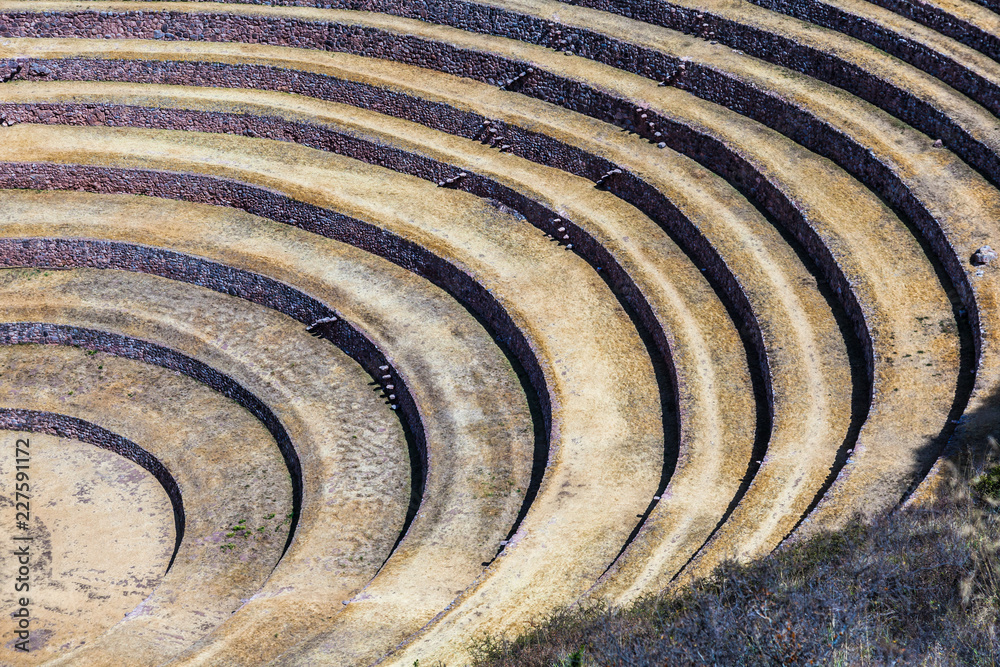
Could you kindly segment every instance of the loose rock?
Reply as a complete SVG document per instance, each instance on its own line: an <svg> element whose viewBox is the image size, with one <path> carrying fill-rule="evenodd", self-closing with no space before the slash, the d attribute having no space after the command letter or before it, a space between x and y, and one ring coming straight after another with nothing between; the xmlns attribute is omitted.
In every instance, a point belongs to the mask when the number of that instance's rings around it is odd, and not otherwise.
<svg viewBox="0 0 1000 667"><path fill-rule="evenodd" d="M984 245L977 250L971 257L971 264L978 266L988 265L998 259L998 253L988 245Z"/></svg>

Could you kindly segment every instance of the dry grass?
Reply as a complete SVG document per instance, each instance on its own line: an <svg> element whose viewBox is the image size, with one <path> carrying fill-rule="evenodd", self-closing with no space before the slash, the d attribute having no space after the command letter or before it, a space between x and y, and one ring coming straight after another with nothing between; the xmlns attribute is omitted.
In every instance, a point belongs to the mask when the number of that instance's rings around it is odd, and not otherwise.
<svg viewBox="0 0 1000 667"><path fill-rule="evenodd" d="M847 528L784 547L763 560L746 565L726 563L710 577L680 594L651 597L625 609L590 608L564 610L526 634L515 638L484 637L473 643L474 666L667 665L958 665L1000 666L1000 506L1000 473L995 442L990 455L952 470L951 489L931 508L902 511L883 516L872 523L854 522Z"/></svg>

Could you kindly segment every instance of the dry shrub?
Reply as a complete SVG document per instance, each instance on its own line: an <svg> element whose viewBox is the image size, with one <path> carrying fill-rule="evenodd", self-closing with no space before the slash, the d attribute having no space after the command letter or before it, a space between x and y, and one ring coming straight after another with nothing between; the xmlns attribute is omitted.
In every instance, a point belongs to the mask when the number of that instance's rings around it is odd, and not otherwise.
<svg viewBox="0 0 1000 667"><path fill-rule="evenodd" d="M472 644L475 667L506 665L549 667L555 665L658 665L978 665L1000 667L1000 578L1000 512L998 500L1000 481L995 442L990 455L952 470L950 490L931 507L894 512L869 522L855 521L842 531L824 533L782 548L752 564L725 563L709 578L678 594L650 597L622 610L598 607L566 609L519 637L484 637Z"/></svg>

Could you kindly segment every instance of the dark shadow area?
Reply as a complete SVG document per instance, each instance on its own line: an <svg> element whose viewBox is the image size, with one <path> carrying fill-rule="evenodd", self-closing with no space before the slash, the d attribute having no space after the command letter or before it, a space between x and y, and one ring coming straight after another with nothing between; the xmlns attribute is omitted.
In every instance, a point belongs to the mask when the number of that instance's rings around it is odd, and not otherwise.
<svg viewBox="0 0 1000 667"><path fill-rule="evenodd" d="M637 516L638 521L619 551L605 570L605 574L628 548L642 529L646 521L662 496L675 470L681 445L676 382L675 374L667 347L661 355L650 329L643 323L639 315L626 299L619 298L619 302L627 314L645 346L653 367L659 394L664 436L664 460L656 492L643 513ZM613 291L615 287L609 279L607 272L599 272ZM758 412L766 407L757 403ZM762 421L758 417L758 430Z"/></svg>
<svg viewBox="0 0 1000 667"><path fill-rule="evenodd" d="M947 277L938 271L951 302L957 326L960 343L959 370L954 399L946 422L938 436L929 440L915 455L916 478L904 495L904 501L925 477L939 458L952 456L966 450L971 451L985 447L988 437L995 434L1000 422L1000 387L995 388L978 408L966 413L976 381L975 345L968 315L951 283L943 279ZM975 428L959 427L962 423ZM976 455L971 454L970 462L976 459ZM934 268L940 268L936 262Z"/></svg>
<svg viewBox="0 0 1000 667"><path fill-rule="evenodd" d="M974 407L964 414L953 419L949 440L942 445L938 438L928 443L926 449L922 451L918 461L933 457L931 464L940 456L952 470L952 476L956 476L957 483L965 483L979 471L988 466L997 453L992 450L990 440L1000 441L1000 384L989 391L982 392L983 398L973 395Z"/></svg>
<svg viewBox="0 0 1000 667"><path fill-rule="evenodd" d="M546 423L541 400L526 370L501 337L494 337L494 342L510 364L524 393L531 418L533 437L532 466L528 485L516 518L503 541L508 542L516 533L527 514L538 492L547 466L549 455L549 435L546 431ZM502 552L506 545L501 544L497 550L494 558ZM486 324L470 310L484 328ZM484 567L488 566L492 561L482 563Z"/></svg>

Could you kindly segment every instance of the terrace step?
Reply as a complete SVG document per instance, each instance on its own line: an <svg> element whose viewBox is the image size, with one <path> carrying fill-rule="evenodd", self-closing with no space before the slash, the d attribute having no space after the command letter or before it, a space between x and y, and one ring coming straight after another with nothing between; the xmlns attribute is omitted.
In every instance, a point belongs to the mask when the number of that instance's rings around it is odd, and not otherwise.
<svg viewBox="0 0 1000 667"><path fill-rule="evenodd" d="M975 148L995 142L988 123L982 126L982 109L967 103L971 98L994 113L998 112L996 88L998 64L989 58L913 23L918 33L906 30L889 35L875 48L862 40L834 30L777 12L784 9L810 13L810 7L822 13L819 3L798 3L795 10L787 3L774 4L775 11L746 2L712 0L706 4L680 0L656 0L631 5L636 20L682 33L690 37L675 36L686 44L703 49L714 41L724 46L714 48L739 60L745 54L799 72L841 88L894 115L931 136L940 137L964 159L997 177L996 157ZM619 16L625 10L614 0L578 0L590 8L612 11L619 24L635 26L635 22ZM567 7L561 2L560 19L586 24L587 8ZM675 64L665 63L672 84L680 80ZM844 22L854 27L871 28L871 21L861 20ZM853 6L889 13L863 2ZM939 44L945 51L930 53ZM611 23L614 19L602 19L602 23Z"/></svg>
<svg viewBox="0 0 1000 667"><path fill-rule="evenodd" d="M996 85L1000 65L993 58L933 29L873 3L854 0L811 0L795 6L781 0L761 0L759 4L773 10L852 36L915 66L938 78L991 109L995 109L1000 99Z"/></svg>
<svg viewBox="0 0 1000 667"><path fill-rule="evenodd" d="M408 500L406 446L390 412L367 388L367 376L334 347L308 336L296 322L269 309L227 295L149 275L82 269L23 275L3 280L5 322L43 322L116 334L160 344L194 358L212 358L211 369L241 368L267 356L271 370L243 371L248 389L272 406L300 455L304 474L305 500L294 544L283 562L285 585L296 587L296 605L309 605L315 589L327 594L349 595L372 577L389 554L397 537L391 530L372 534L369 521L376 515L401 530ZM149 443L150 451L175 473L187 513L185 537L169 574L140 610L65 659L93 664L155 664L182 650L227 619L264 586L285 549L292 523L291 485L285 461L272 435L246 409L193 379L181 376L168 383L176 372L117 357L115 347L99 353L100 378L83 376L85 364L59 381L45 383L47 364L64 369L87 350L33 346L35 364L16 375L5 373L19 388L25 373L37 373L37 392L13 391L7 407L52 411L82 418L138 442ZM307 554L310 565L322 562L329 573L323 587L288 579L287 569L318 534L326 559ZM267 525L266 538L234 543L225 537L242 520L255 529ZM134 379L144 373L148 383Z"/></svg>
<svg viewBox="0 0 1000 667"><path fill-rule="evenodd" d="M906 480L907 475L912 474L907 465L907 469L901 470L897 470L897 472L892 474L898 481L894 482L899 486L897 491L894 493L901 493L905 490ZM900 457L893 455L891 455L885 458L891 459L891 464L897 466L898 469L900 461L899 462ZM941 411L945 414L939 415L938 419L941 420L937 423L941 424L945 421L944 419L948 413L946 409ZM871 198L870 195L866 195L864 189L859 187L859 191L861 197L866 198ZM892 496L893 492L891 491L883 497L885 499L881 502L883 503L887 502ZM862 244L871 249L871 244L866 241ZM881 204L876 204L872 207L876 209L881 208ZM877 469L883 463L881 462L874 464ZM920 264L921 260L915 256L915 261ZM903 302L907 301L905 297L901 299L895 299ZM664 92L677 92L675 91L661 91ZM918 255L919 253L919 248L916 248ZM905 228L900 227L905 233ZM933 438L932 432L927 434L932 436ZM601 66L593 65L593 67L599 67ZM943 297L941 301L945 301ZM871 429L871 425L869 425L869 429ZM922 260L925 262L927 260ZM930 268L928 265L928 269ZM829 265L828 268L829 271Z"/></svg>
<svg viewBox="0 0 1000 667"><path fill-rule="evenodd" d="M539 541L559 537L580 548L532 559L528 565L540 580L556 562L568 574L562 582L547 580L530 591L547 605L557 604L593 581L612 560L631 529L627 522L650 503L662 468L663 436L658 407L659 399L648 358L629 321L602 282L577 256L551 246L537 230L516 223L497 226L505 217L470 195L452 191L447 198L432 184L312 150L272 142L186 133L131 130L116 133L124 141L108 143L107 129L32 127L21 146L21 160L53 160L45 146L73 145L65 158L99 164L110 145L117 151L134 150L132 167L170 169L172 183L182 173L211 174L288 192L324 209L347 213L445 256L452 266L459 266L493 295L537 351L552 411L553 459L532 508L561 506L568 516L562 524L550 523L548 516L533 535L531 511L514 540L520 558L513 557L509 546L503 564L529 558L527 546L544 549ZM591 506L599 498L606 508L586 538L575 531L578 515L571 508ZM373 190L381 177L393 185L394 199L379 198ZM33 132L69 132L75 137L53 142ZM564 483L578 489L570 501L558 496ZM531 586L530 578L521 570L520 586ZM622 486L612 482L626 474L630 484ZM196 192L198 186L188 185L183 192ZM128 164L114 159L107 166ZM8 129L27 131L26 125ZM398 260L413 265L406 256Z"/></svg>
<svg viewBox="0 0 1000 667"><path fill-rule="evenodd" d="M970 405L981 407L985 397L1000 380L991 352L995 343L980 340L983 336L992 337L995 329L991 322L978 323L979 302L985 304L986 317L997 295L991 281L981 279L980 269L968 265L962 260L993 237L996 203L995 192L945 151L931 152L917 133L910 133L908 154L898 158L894 145L896 125L875 115L876 124L885 127L884 151L875 156L862 150L871 137L865 132L862 142L851 136L859 128L866 129L868 124L830 117L829 111L845 104L864 113L866 105L849 102L849 98L833 95L822 120L826 127L836 126L840 135L831 135L832 141L813 140L812 147L818 149L840 141L841 146L831 156L848 166L856 160L861 160L860 172L876 171L874 186L911 216L931 243L962 296L965 308L969 312L979 354L984 355ZM912 117L902 114L911 123L920 118L958 118L958 126L938 127L958 153L967 159L975 155L996 155L999 150L982 148L994 144L991 115L933 79L901 64L897 69L913 74L895 83L883 80L912 100L930 98L941 110ZM956 170L960 186L942 188L925 178L924 184L909 177L914 167L926 168L936 177L941 170ZM838 54L848 51L851 41L828 31L820 31ZM782 130L796 137L806 137L824 132L824 124L799 131L783 126ZM870 57L870 66L859 60L854 64L891 78L892 72ZM757 86L777 85L787 89L778 76L757 80ZM971 424L962 428L973 438L981 436L981 427ZM793 101L802 96L794 87L784 94ZM898 115L912 103L889 109ZM729 55L724 59L715 58L717 65L737 57ZM769 116L776 119L783 114L776 112ZM817 31L797 36L804 39ZM705 48L706 54L718 50ZM955 131L966 134L953 136Z"/></svg>
<svg viewBox="0 0 1000 667"><path fill-rule="evenodd" d="M244 91L215 91L209 90L189 91L183 94L175 89L164 89L165 96L157 95L158 88L151 87L131 88L127 86L112 87L106 90L115 90L122 101L131 104L155 104L162 108L176 107L180 103L184 108L215 109L224 109L231 104L238 107L241 113L248 113L273 117L276 113L283 119L290 119L301 122L303 118L309 120L318 115L328 122L335 120L341 124L349 124L348 133L355 135L362 131L369 137L376 126L386 128L385 136L375 139L376 145L392 143L394 151L404 148L408 151L417 150L407 146L407 135L413 135L417 130L405 123L395 125L378 115L375 120L368 121L365 114L331 105L325 106L306 100L298 100L293 104L281 104L288 97ZM773 533L769 541L758 547L758 551L773 547L784 535L788 525L792 525L813 499L820 485L828 473L830 465L836 457L836 448L843 440L843 434L832 438L827 434L823 434L822 440L825 445L834 447L811 461L801 456L797 456L793 459L804 466L811 465L816 481L814 485L804 487L798 491L799 496L798 505L793 506L793 510L784 516L783 521L791 523ZM615 161L611 164L620 165L627 163L643 166L646 171L650 171L648 164L652 162L654 156L662 158L666 152L658 151L644 142L632 139L625 141L619 139L618 143L624 143L631 151L624 149L618 151L600 150L600 154ZM42 90L48 90L48 97L43 98L50 101L73 102L81 106L80 113L74 115L74 122L78 122L92 112L82 110L87 103L94 101L94 97L80 97L79 93L73 93L74 87L65 88L65 84L43 84ZM667 179L666 173L676 173L676 169L685 169L696 174L705 171L682 158L674 158L674 162L667 168L663 169L663 176L657 179L646 178L659 189L674 193L679 188L669 185L677 179ZM485 175L482 167L469 160L477 159L465 156L457 157L456 149L451 147L456 142L452 141L449 145L441 148L431 155L436 159L443 159L442 154L453 164L457 164L456 168L475 169L474 175ZM785 349L794 350L798 344L781 339L786 329L794 330L793 326L771 325L768 330L768 337L770 341L770 356L775 356L775 351ZM760 266L768 267L774 265L774 258L757 259L725 256L726 251L730 254L742 252L746 236L729 243L729 249L724 251L725 260L730 264L744 262L755 262ZM751 207L744 205L740 214L760 220L756 229L764 229L772 235L770 241L750 244L746 247L757 249L763 247L779 247L783 245L774 230L767 230L767 225ZM777 351L777 368L782 370L773 374L778 378L796 378L806 376L808 372L794 367L794 359L790 362L781 360L781 353ZM721 186L717 200L708 204L703 214L691 213L702 218L713 217L721 202L731 207L722 192L727 188ZM751 299L759 303L779 291L763 285ZM748 271L761 270L752 268L741 269L740 284L749 286L749 291L755 291L754 283L761 279L749 280L745 278ZM676 565L671 569L663 566L662 561L655 564L659 577L669 577L676 572ZM821 418L792 423L789 419L785 424L786 429L790 428L792 433L804 422L821 423ZM794 387L786 391L779 388L778 396L795 396L798 392L798 383L793 381ZM114 113L119 117L118 123L132 123L127 113L123 116L123 109L117 106ZM60 111L56 106L46 105L45 115L55 110L56 115L47 122L58 122ZM433 135L427 135L430 137L419 146L423 154L427 154L431 150L427 148L433 141ZM643 159L627 159L628 154L644 148ZM800 278L777 277L776 279L786 284L799 282ZM834 330L833 336L827 335L828 340L836 338L836 331L832 321L828 318L827 331ZM504 165L501 169L508 172L511 168L512 158L504 156ZM655 524L662 508L658 507L652 520L647 522L647 527ZM721 241L712 235L726 234L725 230L721 232L710 232L710 237L716 244ZM33 120L32 114L20 114L16 116L20 120ZM576 194L569 196L564 193L564 200L575 201L581 196ZM782 440L782 433L780 429L773 444L780 445ZM532 182L545 182L540 175L525 180ZM672 535L667 534L666 544L672 544L676 542ZM781 446L772 449L772 460L781 450ZM765 312L770 306L766 304L757 306L760 312ZM839 384L843 387L848 386L849 380L827 384ZM156 122L162 125L170 122L158 117ZM322 145L325 141L312 138L315 145ZM780 313L770 319L779 321L783 317ZM376 157L364 156L370 161L378 161ZM12 101L21 101L29 99L21 96ZM836 359L836 354L825 357L830 360ZM101 99L109 103L113 101L105 96ZM744 542L748 547L753 546L749 539ZM805 321L801 316L791 318L800 321ZM644 233L639 238L648 238L650 234ZM230 131L235 128L239 132L238 127L229 125ZM792 255L791 264L798 264ZM14 89L27 90L23 86L28 84L20 84L21 88ZM490 114L500 109L490 108ZM260 127L255 127L255 133L260 133ZM794 302L790 307L794 309L798 307ZM731 200L735 193L727 195ZM783 411L779 407L779 418ZM191 122L190 116L184 122ZM605 143L610 143L610 139L605 139ZM808 355L800 355L804 360ZM33 86L32 91L40 90ZM728 224L741 224L734 221ZM797 474L788 477L798 478ZM608 241L601 241L606 246ZM670 500L677 499L673 495ZM768 320L767 316L760 319ZM176 91L171 94L166 91ZM721 242L725 244L724 236ZM749 550L743 553L753 553ZM678 564L684 564L682 559ZM703 172L700 176L705 179ZM462 162L455 161L462 158ZM31 97L37 101L39 98ZM847 429L845 424L842 429Z"/></svg>
<svg viewBox="0 0 1000 667"><path fill-rule="evenodd" d="M180 650L226 618L259 588L279 559L287 539L292 508L291 487L285 463L271 434L244 407L190 378L137 361L104 354L95 356L83 349L38 345L0 346L5 408L54 412L87 421L140 443L173 472L186 506L185 534L169 573L155 572L161 586L138 599L102 633L89 627L89 615L75 618L82 641L75 642L74 659L95 653L94 644L133 664L147 663ZM52 290L74 285L64 271L44 277L19 270L20 276L1 275L6 317L34 319L52 311L53 304L45 298ZM255 527L267 525L269 530L251 540L233 542L224 538L239 522ZM64 653L54 646L35 654L11 656L16 664L36 664ZM239 460L233 460L233 442L241 443ZM30 300L34 308L23 308L25 298ZM108 554L99 552L92 555L100 560ZM37 513L49 515L43 506ZM84 561L75 566L95 565Z"/></svg>
<svg viewBox="0 0 1000 667"><path fill-rule="evenodd" d="M590 9L550 1L364 0L345 10L208 3L0 2L0 35L49 38L0 41L3 118L0 187L65 191L11 193L20 220L0 243L6 261L128 268L204 284L281 310L341 346L370 373L384 359L405 391L399 416L409 435L414 478L406 535L375 578L341 607L300 610L260 595L179 659L184 665L275 661L279 664L412 664L416 660L463 661L468 637L514 631L560 606L587 598L618 604L705 575L724 558L748 559L814 530L925 498L941 479L943 445L993 429L983 407L1000 383L994 266L970 266L996 230L1000 153L992 112L1000 111L1000 64L907 19L856 0L807 1L787 10L848 31L914 63L907 65L851 37L744 3L713 1L709 9L681 2L582 0ZM458 423L477 439L476 422L452 407L462 392L430 372L447 363L440 349L421 359L389 306L406 300L381 294L377 313L361 305L364 285L350 270L359 257L369 277L387 266L396 290L413 281L430 304L425 278L484 322L483 348L510 354L533 409L534 444L522 392L504 363L482 373L510 378L522 442L488 464L502 478L520 470L529 493L506 495L497 515L453 518L473 477L473 458L436 465L436 456L483 446L432 442L435 428ZM161 215L159 228L129 219L143 208L185 211L183 231ZM79 201L115 219L78 223L63 202ZM291 609L293 630L273 640L259 629ZM350 288L316 277L334 255ZM205 209L214 231L204 242L195 214ZM283 561L267 584L276 592L291 565ZM693 33L691 37L618 16L615 12ZM972 31L973 47L990 50L986 33ZM123 128L47 127L35 124L127 125ZM72 229L26 239L19 230ZM476 413L489 428L505 415ZM51 226L53 201L66 208Z"/></svg>
<svg viewBox="0 0 1000 667"><path fill-rule="evenodd" d="M775 157L774 145L782 146L778 153L785 152L777 171L788 170L788 166L799 160L811 161L809 154L744 120L735 119L702 103L695 102L678 91L669 88L648 90L653 85L648 81L580 58L560 59L548 49L483 35L474 35L442 26L431 26L418 22L391 16L327 10L286 9L228 6L224 17L216 10L200 2L189 7L193 14L216 12L212 30L220 30L222 23L231 19L238 26L245 16L280 16L287 20L308 18L330 24L359 25L398 40L410 39L410 44L415 44L409 36L417 35L427 42L439 45L432 59L426 49L419 57L414 53L405 55L407 59L420 59L425 66L443 67L454 72L467 72L472 62L476 62L477 71L473 76L482 79L504 63L511 62L522 68L528 64L540 65L562 80L577 80L577 84L591 90L594 97L588 104L593 105L601 95L598 91L609 91L611 99L620 104L625 100L634 107L651 108L653 119L671 126L687 144L688 150L697 151L692 145L707 138L733 146L722 150L713 145L715 155L704 160L719 162L739 153L743 169L726 175L742 182L759 197L772 200L765 203L777 217L787 216L784 221L807 247L822 242L827 249L844 240L831 238L815 228L801 225L804 208L818 219L825 217L836 218L837 205L807 191L804 182L817 183L815 176L805 180L802 173L789 174L788 178L801 185L791 193L786 184L780 184L776 190L769 186L760 187L752 182L753 178L776 179L766 167L758 166L762 157ZM863 265L874 265L874 261L857 261L860 257L846 251L842 257L814 247L814 259L843 292L849 292L857 272L864 273ZM856 189L858 195L850 197L860 203L867 200L870 212L863 215L884 219L899 231L889 234L899 238L904 247L908 243L909 233L875 197L846 177L834 175L834 181L839 179L847 189ZM887 464L895 470L886 474L895 480L891 486L903 494L914 473L920 475L920 466L928 467L934 458L921 462L915 471L898 465L900 458L893 453L875 467ZM904 428L922 438L935 438L946 420L948 408L942 405L924 425L911 430L907 424ZM864 311L866 307L855 303L850 295L845 295L845 307L852 312L856 327L863 327L858 310ZM913 247L914 255L905 264L922 263L932 273L929 263L919 258L922 253L918 247ZM456 49L466 56L463 63L440 59L442 54L455 53ZM890 244L882 247L878 254L882 256L894 256L900 250ZM881 430L877 419L869 418L866 436ZM889 502L894 492L890 492L879 501L868 505L873 511ZM911 303L915 312L924 309L917 303L897 296L887 302ZM899 320L889 328L901 335L910 325ZM872 349L873 358L886 359L890 350ZM935 321L948 321L950 308L939 308L941 312ZM837 261L856 260L851 270L836 266ZM858 247L872 252L876 246L866 240L858 242ZM882 399L881 382L875 380L874 395ZM816 173L829 172L831 168L816 162ZM590 113L609 113L606 105ZM957 366L957 359L944 362L946 366ZM826 193L832 192L839 187L830 183ZM858 211L854 210L846 216L855 220ZM868 332L858 331L864 344ZM868 321L869 330L879 328L873 322ZM755 134L759 138L755 141L747 139ZM943 292L939 292L940 301L945 301ZM859 454L867 449L862 442ZM953 374L953 369L946 368L944 372ZM871 417L879 415L879 410L874 410ZM893 404L893 397L888 397L887 403ZM898 441L894 435L886 441ZM924 347L921 341L915 341L919 347ZM728 126L731 131L719 131ZM880 276L873 284L882 281Z"/></svg>
<svg viewBox="0 0 1000 667"><path fill-rule="evenodd" d="M19 171L9 162L86 163L108 167L170 170L170 184L184 184L184 196L207 191L181 174L199 173L262 186L271 191L294 192L297 200L366 221L443 256L490 292L537 352L552 412L551 454L548 472L526 518L503 559L495 562L487 582L506 586L500 599L519 599L519 611L481 620L505 627L578 596L612 562L635 524L633 517L647 507L657 488L664 453L658 394L649 359L627 317L599 277L576 256L551 246L537 230L516 223L497 226L506 217L467 193L449 191L445 197L435 185L310 149L260 140L192 133L49 127L22 125L7 129L6 173ZM568 546L558 554L545 549L544 543L558 539ZM599 516L581 518L597 502L605 509ZM103 186L116 190L129 182L117 177ZM557 582L546 575L555 567L567 575ZM392 183L393 199L378 196L384 188ZM413 266L410 256L396 260ZM565 484L577 490L563 493ZM307 214L312 209L292 208Z"/></svg>
<svg viewBox="0 0 1000 667"><path fill-rule="evenodd" d="M637 22L615 16L609 17L584 9L566 11L561 4L558 16L538 13L539 3L532 3L530 8L516 0L494 0L486 4L533 18L557 20L559 26L614 40L615 44L637 48L646 53L667 55L675 62L682 58L692 77L681 76L675 83L703 98L715 100L766 123L814 150L820 150L856 175L870 179L870 186L911 215L928 239L972 311L978 311L972 294L981 291L967 284L983 276L982 270L961 261L983 243L1000 211L1000 197L989 183L949 152L933 148L931 139L896 122L893 118L863 102L805 76L799 77L740 54L724 53L667 30L642 28ZM951 116L959 119L955 122L993 155L999 153L994 131L995 117L959 95L951 95ZM996 358L991 354L979 357L981 375L973 405L981 408L982 396L998 384ZM706 72L710 71L738 83L727 94L705 90L720 81ZM942 87L937 81L923 87L937 94ZM768 98L781 100L782 107L768 108ZM978 295L987 303L994 300L994 294ZM713 567L718 561L710 558L705 568ZM957 407L961 408L964 397L960 392ZM755 91L767 91L754 101ZM824 130L836 132L834 136L824 136ZM986 346L977 335L976 344ZM501 33L503 27L489 29ZM706 68L695 75L695 68Z"/></svg>
<svg viewBox="0 0 1000 667"><path fill-rule="evenodd" d="M681 3L655 2L632 7L637 18L697 35L691 38L672 33L684 46L701 45L710 36L763 59L816 76L884 107L927 133L970 145L993 140L990 130L973 139L937 106L948 106L954 91L915 69L860 42L745 3L718 2L705 17L704 7ZM487 33L554 46L556 26L571 30L572 49L610 65L674 83L695 81L706 73L693 70L678 76L677 66L685 60L653 52L665 32L613 14L549 0L545 2L439 0L432 20ZM188 10L188 14L164 14L168 22L156 26L175 30L185 38L170 33L170 39L211 39L232 39L329 49L372 50L359 44L338 45L336 39L326 41L323 26L341 23L330 32L363 31L388 35L384 21L364 13L296 8L274 9L235 4L201 3L155 3L138 8ZM930 72L997 112L996 77L999 65L967 48L951 69L965 69L963 76L955 78L947 68ZM67 35L109 37L106 32L150 38L163 31L152 31L152 17L136 21L123 32L114 11L99 14L75 12L73 25L53 23L53 12L46 12L42 32L47 36ZM8 33L23 35L33 34L32 12L80 7L63 3L22 3L9 3ZM376 10L404 16L429 17L411 4L384 0L364 4ZM424 65L422 58L409 52L421 49L415 45L395 54L398 59ZM281 24L282 30L247 35L248 25ZM910 88L913 83L934 89L930 105ZM205 26L202 16L214 12L229 27ZM136 3L106 3L98 8L120 11L136 7ZM592 6L619 12L624 11L614 3L592 0ZM975 161L977 151L968 149L962 157ZM724 49L713 49L739 59L743 51L733 54ZM879 46L893 52L896 41ZM919 61L929 63L945 56L939 55ZM966 63L983 65L973 73ZM894 95L884 95L885 85L890 85ZM16 76L34 76L26 68ZM992 172L997 172L996 159L990 161ZM856 2L857 6L872 8L868 3Z"/></svg>
<svg viewBox="0 0 1000 667"><path fill-rule="evenodd" d="M469 584L509 531L527 486L531 461L531 425L524 396L507 361L477 323L457 304L421 279L377 257L297 229L219 207L131 196L5 191L2 237L92 239L162 248L270 276L335 306L342 316L372 335L414 396L427 438L429 466L421 509L392 559L380 571L380 579L393 571L411 576L399 595L416 588L429 597L434 590L447 591L449 601L455 588ZM305 514L291 548L261 591L211 637L212 650L265 655L305 632L323 627L318 619L341 611L356 590L343 590L338 582L319 583L313 575L314 562L328 551L327 533L338 530L335 516L328 516L328 494L338 494L328 481L340 475L341 465L295 436L288 424L306 476L303 509L318 515L312 523ZM246 385L276 383L266 345L228 371ZM322 391L337 391L336 399L322 403L314 427L308 419L296 418L295 427L312 430L336 421L326 404L358 403L352 388L337 380L317 383ZM302 400L301 360L292 359L282 374L271 405L297 406ZM281 613L287 622L281 639L270 644L258 631L260 618ZM221 368L228 355L219 351L226 335L224 327L219 338L210 339L203 348L210 364ZM400 447L380 446L371 458L393 474L388 457ZM240 322L240 308L217 311L225 316L220 328ZM425 557L442 565L438 572L413 562ZM305 335L298 323L296 335L324 348L333 348ZM383 439L377 420L364 429ZM391 530L378 536L391 544L397 537ZM353 464L360 475L365 469L365 456ZM95 307L102 302L99 295L85 302ZM419 627L423 607L414 612ZM352 418L364 421L365 411Z"/></svg>
<svg viewBox="0 0 1000 667"><path fill-rule="evenodd" d="M654 40L628 18L599 19L585 9L560 7L558 25L668 55L675 60L680 56L689 69L673 82L704 98L720 101L769 125L838 162L911 217L938 256L970 314L978 370L967 409L972 418L962 421L956 443L982 442L990 429L989 397L1000 385L993 318L996 290L985 269L965 260L997 234L997 191L987 182L1000 183L994 115L934 78L835 33L798 26L797 21L748 19L750 13L732 9L732 3L715 3L710 19L720 41L743 48L753 55L800 70L854 92L922 130L944 139L944 144L986 176L986 180L945 150L933 156L932 139L912 131L846 95L833 95L803 76L801 83L784 71L766 77L754 72L758 61L702 45L700 40L676 37L662 30ZM894 17L866 3L847 0L822 4L864 18L839 22L839 28L858 37L862 26L877 24L882 32L894 31L900 45L910 39L933 53L916 64L950 62L952 69L925 68L996 112L995 94L999 65L929 31ZM795 47L767 50L745 40L754 30L766 30L767 37L795 41ZM948 5L964 17L977 16L983 26L996 27L995 14L957 1ZM675 14L644 15L642 9L635 16L690 32L690 21ZM709 89L719 83L717 72L744 82L726 98ZM496 6L513 11L537 12L537 2L528 11L517 1L498 0L484 3L460 3L462 7ZM804 17L804 11L825 26L830 22L817 19L820 3L799 3L791 13ZM992 56L992 42L985 28L971 45ZM969 383L962 380L955 403L956 415L964 408ZM815 56L804 57L806 51L856 71L850 74L842 67L816 67ZM896 51L897 44L868 40L905 59L913 60ZM951 76L956 68L980 83L967 90L968 78ZM766 97L747 102L747 92L766 91ZM783 100L781 108L768 108L767 98ZM906 5L907 13L926 8ZM683 4L658 3L678 10ZM603 3L588 4L619 11ZM802 127L802 117L812 120ZM901 142L900 132L910 136Z"/></svg>
<svg viewBox="0 0 1000 667"><path fill-rule="evenodd" d="M926 0L918 5L911 5L893 0L875 0L873 3L919 23L975 49L995 60L1000 56L1000 19L995 12L974 2L965 0Z"/></svg>
<svg viewBox="0 0 1000 667"><path fill-rule="evenodd" d="M168 109L254 115L283 135L282 122L347 135L373 147L404 151L409 163L427 159L469 172L469 181L483 178L556 211L603 246L638 286L672 340L681 399L682 431L680 466L624 559L628 564L613 575L614 585L602 586L603 597L619 588L634 596L664 585L709 537L733 498L749 456L749 416L735 408L751 395L745 381L712 382L712 377L733 377L730 360L740 352L721 338L720 323L726 315L706 310L715 302L686 285L702 286L704 281L691 266L685 274L679 250L670 246L661 229L589 185L581 188L572 177L426 128L351 107L261 92L102 84L18 84L12 97L7 112L25 123L52 112L47 122L75 122L93 117L98 107L116 115L119 125L142 126L143 117L129 111L153 106L159 128L200 122L198 116L167 117ZM740 295L748 294L750 324L762 326L776 422L763 475L754 485L754 493L774 475L789 477L787 507L759 526L760 536L755 543L746 525L741 556L764 554L786 536L821 489L845 437L850 417L850 372L837 325L807 271L766 220L734 191L692 161L639 140L614 133L595 151L672 196L687 220L694 220L735 275ZM709 375L694 353L716 349L717 368ZM704 454L726 442L728 466ZM719 507L713 517L704 488L712 487ZM699 311L703 325L691 334L691 313ZM357 151L371 163L384 161L361 150ZM812 377L808 393L801 390L803 377ZM740 432L724 429L742 427L743 452L739 450ZM674 184L698 181L697 189ZM221 123L216 115L202 122ZM703 514L702 527L691 526ZM703 405L722 411L714 416ZM678 288L689 293L678 299Z"/></svg>

